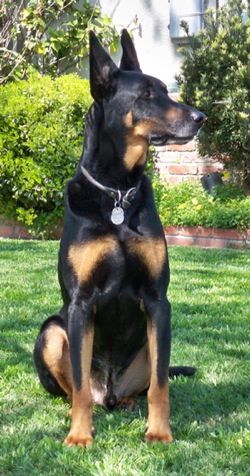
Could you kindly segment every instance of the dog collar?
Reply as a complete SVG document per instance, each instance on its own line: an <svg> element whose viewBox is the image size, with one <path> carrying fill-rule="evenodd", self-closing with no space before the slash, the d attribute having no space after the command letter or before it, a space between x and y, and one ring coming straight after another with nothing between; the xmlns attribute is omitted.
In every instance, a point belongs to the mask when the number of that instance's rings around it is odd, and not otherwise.
<svg viewBox="0 0 250 476"><path fill-rule="evenodd" d="M81 171L87 180L93 185L103 192L108 196L114 200L114 207L111 214L111 222L116 225L121 225L124 221L124 210L130 207L141 184L141 179L137 186L138 187L133 187L128 190L124 191L120 191L120 190L105 186L92 177L85 167L80 166Z"/></svg>

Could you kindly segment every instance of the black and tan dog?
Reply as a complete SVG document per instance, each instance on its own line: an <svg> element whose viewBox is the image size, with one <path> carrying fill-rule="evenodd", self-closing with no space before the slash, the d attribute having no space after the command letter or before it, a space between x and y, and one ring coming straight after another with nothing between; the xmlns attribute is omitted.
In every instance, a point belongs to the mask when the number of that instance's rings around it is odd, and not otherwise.
<svg viewBox="0 0 250 476"><path fill-rule="evenodd" d="M90 85L94 102L86 118L85 141L84 152L74 177L68 184L66 191L65 220L59 255L59 278L63 300L63 307L59 314L51 317L44 322L35 345L34 358L41 383L50 393L67 395L72 402L72 422L70 431L65 441L69 446L74 445L88 446L92 441L92 402L111 407L117 406L132 406L136 396L148 388L148 419L146 440L170 442L172 438L169 422L169 395L168 380L169 374L192 373L195 369L186 367L169 368L170 348L170 305L165 295L169 281L169 266L163 229L155 207L151 185L144 171L149 144L160 145L172 143L182 144L193 138L205 120L205 116L200 112L170 99L165 85L158 79L142 74L133 44L128 34L124 29L121 40L123 52L120 68L116 66L100 44L94 34L90 34Z"/></svg>

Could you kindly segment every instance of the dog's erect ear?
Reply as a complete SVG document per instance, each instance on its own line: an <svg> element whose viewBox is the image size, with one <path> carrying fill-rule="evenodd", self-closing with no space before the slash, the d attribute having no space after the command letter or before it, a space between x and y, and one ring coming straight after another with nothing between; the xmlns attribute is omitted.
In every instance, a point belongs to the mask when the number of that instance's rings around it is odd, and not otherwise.
<svg viewBox="0 0 250 476"><path fill-rule="evenodd" d="M139 62L138 60L136 51L132 40L129 34L126 29L122 29L121 39L121 43L123 51L123 52L120 65L120 69L126 71L135 71L142 72L140 68Z"/></svg>
<svg viewBox="0 0 250 476"><path fill-rule="evenodd" d="M92 96L99 103L103 98L107 98L112 95L115 90L116 82L116 77L119 70L108 54L99 42L95 34L91 31L89 35L90 55L90 88Z"/></svg>

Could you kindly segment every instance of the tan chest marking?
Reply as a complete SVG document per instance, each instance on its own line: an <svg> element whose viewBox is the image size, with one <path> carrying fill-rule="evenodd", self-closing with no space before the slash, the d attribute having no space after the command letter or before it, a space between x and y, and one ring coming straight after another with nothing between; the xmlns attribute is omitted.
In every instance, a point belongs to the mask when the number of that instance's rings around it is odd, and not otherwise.
<svg viewBox="0 0 250 476"><path fill-rule="evenodd" d="M166 258L166 246L164 240L160 238L134 238L129 240L127 245L130 252L137 255L143 262L147 268L150 274L154 278L158 278L163 268Z"/></svg>
<svg viewBox="0 0 250 476"><path fill-rule="evenodd" d="M80 283L87 282L97 265L108 255L118 250L118 243L114 237L110 236L105 237L101 238L81 244L75 244L70 247L69 254L69 260L77 277Z"/></svg>

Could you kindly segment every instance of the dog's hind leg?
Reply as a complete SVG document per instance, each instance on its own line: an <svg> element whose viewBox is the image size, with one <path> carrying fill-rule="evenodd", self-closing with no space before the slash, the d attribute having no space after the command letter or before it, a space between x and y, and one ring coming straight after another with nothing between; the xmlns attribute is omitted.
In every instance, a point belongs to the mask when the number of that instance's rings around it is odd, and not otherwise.
<svg viewBox="0 0 250 476"><path fill-rule="evenodd" d="M150 362L149 357L148 346L146 343L142 348L137 354L134 359L124 372L120 378L116 383L113 388L113 392L117 400L117 406L131 410L135 407L136 403L135 398L149 387L150 379Z"/></svg>
<svg viewBox="0 0 250 476"><path fill-rule="evenodd" d="M59 316L50 316L43 324L39 334L36 340L33 357L40 381L46 390L53 395L59 395L66 396L71 399L72 393L72 374L70 361L68 340L64 325L63 319Z"/></svg>

